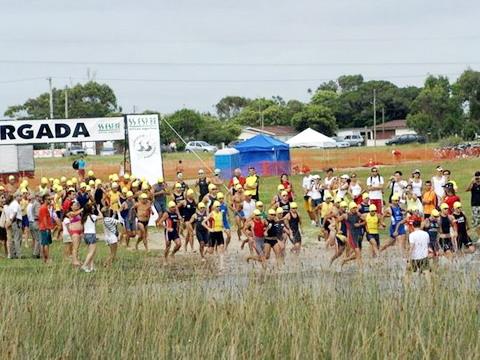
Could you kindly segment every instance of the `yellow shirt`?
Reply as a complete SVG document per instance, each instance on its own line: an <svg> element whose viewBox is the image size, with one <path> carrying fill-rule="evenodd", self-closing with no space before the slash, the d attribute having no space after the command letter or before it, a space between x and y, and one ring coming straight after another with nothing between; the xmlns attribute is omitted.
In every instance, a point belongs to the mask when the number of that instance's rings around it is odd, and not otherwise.
<svg viewBox="0 0 480 360"><path fill-rule="evenodd" d="M61 211L62 209L62 196L59 194L55 194L54 197L54 205L55 211Z"/></svg>
<svg viewBox="0 0 480 360"><path fill-rule="evenodd" d="M257 193L257 189L256 185L258 181L258 176L256 175L250 176L250 175L246 177L246 184L248 188L254 197Z"/></svg>
<svg viewBox="0 0 480 360"><path fill-rule="evenodd" d="M26 216L27 214L27 208L29 201L25 199L21 199L20 202L20 206L22 214L22 216Z"/></svg>
<svg viewBox="0 0 480 360"><path fill-rule="evenodd" d="M110 208L114 211L116 212L119 211L120 207L119 201L120 197L120 193L119 191L113 192L115 191L111 191L109 192L110 204Z"/></svg>
<svg viewBox="0 0 480 360"><path fill-rule="evenodd" d="M379 220L378 216L376 214L372 216L369 212L366 216L366 224L367 232L370 234L379 234L379 227L378 229Z"/></svg>
<svg viewBox="0 0 480 360"><path fill-rule="evenodd" d="M327 203L328 202L323 202L321 208L321 217L324 218L326 217L333 207L333 202Z"/></svg>
<svg viewBox="0 0 480 360"><path fill-rule="evenodd" d="M213 223L212 228L214 232L219 232L223 231L223 216L222 212L218 211L213 211L212 214L213 219Z"/></svg>

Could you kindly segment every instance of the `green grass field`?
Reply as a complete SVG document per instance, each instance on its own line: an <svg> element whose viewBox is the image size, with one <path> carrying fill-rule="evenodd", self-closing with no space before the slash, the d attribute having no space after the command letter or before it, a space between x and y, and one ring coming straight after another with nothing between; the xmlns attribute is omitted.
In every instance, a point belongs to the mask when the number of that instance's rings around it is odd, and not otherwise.
<svg viewBox="0 0 480 360"><path fill-rule="evenodd" d="M118 261L110 268L103 268L100 263L106 258L107 250L104 243L99 243L98 270L90 274L81 273L61 261L61 244L53 244L53 265L45 266L35 259L0 260L0 286L1 306L0 343L3 358L106 359L174 358L197 359L290 358L325 359L449 359L453 358L476 359L480 353L480 346L477 340L480 333L478 280L479 276L478 255L466 257L457 264L440 268L430 282L416 278L410 285L403 282L404 270L396 264L395 252L390 253L380 262L370 262L363 270L354 265L342 270L309 265L308 252L317 250L316 229L306 224L305 253L300 255L294 269L292 263L287 263L286 269L263 272L259 267L245 267L240 271L220 271L214 258L202 266L198 254L178 257L175 263L163 267L160 251L133 252L120 248ZM452 178L457 181L466 211L470 215L469 196L463 191L480 163L479 159L442 162L452 173ZM430 178L437 162L381 168L381 174L387 178L396 168L408 175L413 168L421 168L423 179ZM278 182L278 178L264 178L261 187L262 200L269 202ZM364 181L369 169L356 169L356 174ZM292 177L296 190L300 188L301 176ZM230 254L230 261L243 262L241 255ZM81 258L86 255L82 246Z"/></svg>

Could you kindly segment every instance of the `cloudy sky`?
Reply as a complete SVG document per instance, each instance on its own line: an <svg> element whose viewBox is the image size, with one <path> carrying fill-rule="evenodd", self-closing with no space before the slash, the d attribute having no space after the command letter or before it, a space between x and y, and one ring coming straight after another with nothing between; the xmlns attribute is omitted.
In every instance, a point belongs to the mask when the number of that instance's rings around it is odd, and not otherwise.
<svg viewBox="0 0 480 360"><path fill-rule="evenodd" d="M387 79L399 85L421 85L427 74L445 74L454 80L467 66L480 70L480 30L478 23L479 1L427 0L373 0L353 1L297 0L293 1L273 0L210 0L196 1L174 0L59 1L55 0L10 1L0 0L0 118L9 105L18 104L49 89L46 77L52 76L55 88L86 81L89 76L114 88L123 111L154 109L164 113L184 107L213 112L213 106L223 95L240 95L250 97L279 95L287 99L308 100L307 89L343 74L362 73L366 79Z"/></svg>

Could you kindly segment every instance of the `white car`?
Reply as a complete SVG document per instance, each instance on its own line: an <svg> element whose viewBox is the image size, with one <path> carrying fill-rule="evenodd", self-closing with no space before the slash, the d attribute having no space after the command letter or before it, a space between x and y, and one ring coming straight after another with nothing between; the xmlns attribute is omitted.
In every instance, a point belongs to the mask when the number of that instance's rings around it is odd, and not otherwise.
<svg viewBox="0 0 480 360"><path fill-rule="evenodd" d="M114 148L102 148L100 152L100 155L103 156L111 156L115 155L116 152Z"/></svg>
<svg viewBox="0 0 480 360"><path fill-rule="evenodd" d="M208 152L213 153L217 151L219 149L215 146L213 146L204 141L191 141L187 143L185 150L187 152Z"/></svg>
<svg viewBox="0 0 480 360"><path fill-rule="evenodd" d="M357 134L350 134L352 135L348 135L344 136L343 140L349 143L351 147L352 146L362 146L364 143L364 139L361 135Z"/></svg>
<svg viewBox="0 0 480 360"><path fill-rule="evenodd" d="M345 148L350 147L350 143L344 140L340 137L333 137L334 140L337 148Z"/></svg>

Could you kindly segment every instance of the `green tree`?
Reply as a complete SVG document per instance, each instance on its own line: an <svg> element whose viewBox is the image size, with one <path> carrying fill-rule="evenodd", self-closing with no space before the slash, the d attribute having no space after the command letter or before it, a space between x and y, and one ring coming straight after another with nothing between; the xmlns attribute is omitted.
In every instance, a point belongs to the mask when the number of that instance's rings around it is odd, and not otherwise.
<svg viewBox="0 0 480 360"><path fill-rule="evenodd" d="M464 110L467 121L464 137L472 138L472 133L478 132L480 128L480 72L469 69L464 71L457 81L452 87L452 90L455 97Z"/></svg>
<svg viewBox="0 0 480 360"><path fill-rule="evenodd" d="M117 109L117 101L113 90L107 85L91 81L85 84L78 84L68 90L68 114L70 118L104 117L116 111ZM5 111L5 116L20 119L44 119L50 117L49 98L49 93L44 93L35 98L28 99L24 104L11 106ZM65 117L65 89L53 89L54 118L61 118Z"/></svg>
<svg viewBox="0 0 480 360"><path fill-rule="evenodd" d="M218 117L222 120L227 120L231 119L236 116L239 112L249 104L250 100L246 98L238 96L226 96L219 101L215 106Z"/></svg>
<svg viewBox="0 0 480 360"><path fill-rule="evenodd" d="M336 128L337 128L335 118L332 112L328 107L321 105L310 104L306 105L302 111L294 115L293 119L293 123L295 127L299 132L309 127L320 132L325 135L330 136L334 135Z"/></svg>
<svg viewBox="0 0 480 360"><path fill-rule="evenodd" d="M360 74L356 74L358 75L346 75L340 76L337 80L337 82L342 93L343 92L356 91L363 83L364 80L362 75Z"/></svg>

